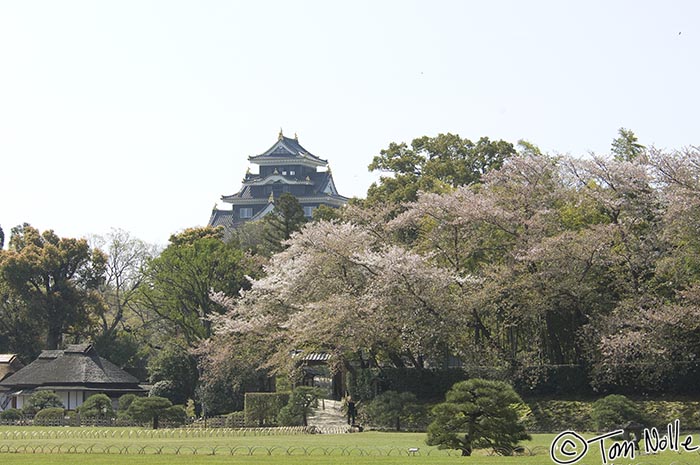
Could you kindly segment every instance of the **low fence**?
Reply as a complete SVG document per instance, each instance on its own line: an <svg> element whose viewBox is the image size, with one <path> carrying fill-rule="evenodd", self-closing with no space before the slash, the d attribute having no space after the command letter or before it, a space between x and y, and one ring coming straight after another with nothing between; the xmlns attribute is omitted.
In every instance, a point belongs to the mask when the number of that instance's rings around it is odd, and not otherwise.
<svg viewBox="0 0 700 465"><path fill-rule="evenodd" d="M208 447L200 446L121 445L117 444L104 445L74 445L66 444L52 445L30 444L14 445L0 444L0 453L53 454L84 454L159 455L260 456L355 456L378 457L405 456L457 456L461 455L460 451L452 450L427 449L413 448L409 449L397 448L324 447L317 446L307 447L294 446L286 448L275 446L237 446L233 447L219 446ZM521 447L514 450L504 449L482 451L486 455L523 456L547 455L550 451L545 447L540 446L532 449Z"/></svg>
<svg viewBox="0 0 700 465"><path fill-rule="evenodd" d="M61 426L90 427L139 427L145 424L126 418L89 418L75 416L58 419L42 419L41 424L35 423L33 416L14 420L0 419L0 426L52 426L56 427ZM231 428L244 427L244 423L232 419L226 416L216 416L205 419L191 419L187 421L184 426L190 428L222 428L227 427ZM160 424L164 428L174 428L183 426L184 425L171 423L167 421L161 420Z"/></svg>
<svg viewBox="0 0 700 465"><path fill-rule="evenodd" d="M350 432L350 428L338 427L295 426L291 427L237 428L182 428L153 430L149 429L53 429L29 430L16 430L0 431L0 440L31 440L86 439L186 439L209 438L245 437L291 435L330 434L342 434Z"/></svg>

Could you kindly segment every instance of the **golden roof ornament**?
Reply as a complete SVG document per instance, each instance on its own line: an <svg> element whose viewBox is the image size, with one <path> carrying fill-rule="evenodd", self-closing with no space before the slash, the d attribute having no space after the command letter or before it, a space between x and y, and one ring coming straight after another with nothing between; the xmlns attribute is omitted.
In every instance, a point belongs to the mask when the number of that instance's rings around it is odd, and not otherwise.
<svg viewBox="0 0 700 465"><path fill-rule="evenodd" d="M283 140L284 137L283 134L282 128L280 128L279 135L278 134L278 139L279 141Z"/></svg>
<svg viewBox="0 0 700 465"><path fill-rule="evenodd" d="M274 194L275 193L271 192L269 197L268 199L268 203L274 203L275 199L274 198Z"/></svg>
<svg viewBox="0 0 700 465"><path fill-rule="evenodd" d="M295 141L299 142L298 141L298 137L296 132L295 131L294 136Z"/></svg>
<svg viewBox="0 0 700 465"><path fill-rule="evenodd" d="M279 173L277 168L276 167L273 173L273 174L278 175Z"/></svg>

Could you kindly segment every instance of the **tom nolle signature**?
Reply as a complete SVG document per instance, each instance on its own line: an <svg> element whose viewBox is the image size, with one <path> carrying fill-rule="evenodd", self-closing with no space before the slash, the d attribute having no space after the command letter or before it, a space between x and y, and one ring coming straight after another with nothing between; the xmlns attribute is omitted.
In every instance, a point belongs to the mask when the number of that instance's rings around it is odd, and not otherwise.
<svg viewBox="0 0 700 465"><path fill-rule="evenodd" d="M569 465L574 464L583 459L589 451L592 444L598 447L601 459L603 465L612 465L617 459L626 459L633 460L640 452L638 444L639 440L625 440L606 443L606 439L623 435L624 430L621 429L586 439L578 433L569 430L561 433L555 437L550 446L550 458L559 465ZM675 420L667 425L665 431L662 435L657 428L645 428L643 434L643 450L645 454L657 453L666 451L685 452L693 452L700 449L700 443L694 446L692 435L686 435L681 441L680 420Z"/></svg>

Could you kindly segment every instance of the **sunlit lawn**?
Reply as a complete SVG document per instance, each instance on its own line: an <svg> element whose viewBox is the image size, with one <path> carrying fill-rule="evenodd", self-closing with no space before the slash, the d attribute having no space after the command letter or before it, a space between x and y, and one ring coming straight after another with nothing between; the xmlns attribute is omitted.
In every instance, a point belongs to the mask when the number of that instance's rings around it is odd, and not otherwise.
<svg viewBox="0 0 700 465"><path fill-rule="evenodd" d="M478 450L473 457L461 457L454 451L449 455L425 444L425 433L391 433L369 432L349 434L305 435L236 435L216 430L189 432L182 430L166 430L155 432L130 428L72 428L0 427L0 464L107 464L135 463L152 464L300 464L391 464L422 463L439 464L473 463L493 465L504 464L554 464L549 455L549 446L555 434L533 434L533 440L523 443L527 453L534 452L535 456L502 457ZM700 464L700 454L666 452L658 455L638 455L634 460L624 459L615 460L616 464L651 464L661 465ZM598 445L593 444L580 464L590 465L603 463ZM415 457L407 454L409 448L420 448ZM700 434L695 434L694 441L700 443ZM606 441L607 447L614 442Z"/></svg>

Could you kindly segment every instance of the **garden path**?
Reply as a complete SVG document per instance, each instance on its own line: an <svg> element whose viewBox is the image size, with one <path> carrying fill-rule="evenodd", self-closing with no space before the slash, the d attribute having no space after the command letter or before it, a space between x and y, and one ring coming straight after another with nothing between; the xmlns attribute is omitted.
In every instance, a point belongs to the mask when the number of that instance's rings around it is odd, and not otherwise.
<svg viewBox="0 0 700 465"><path fill-rule="evenodd" d="M309 416L308 421L309 426L316 426L320 431L329 430L335 430L340 431L349 430L349 426L347 423L347 418L342 409L342 402L328 399L319 399L319 407Z"/></svg>

